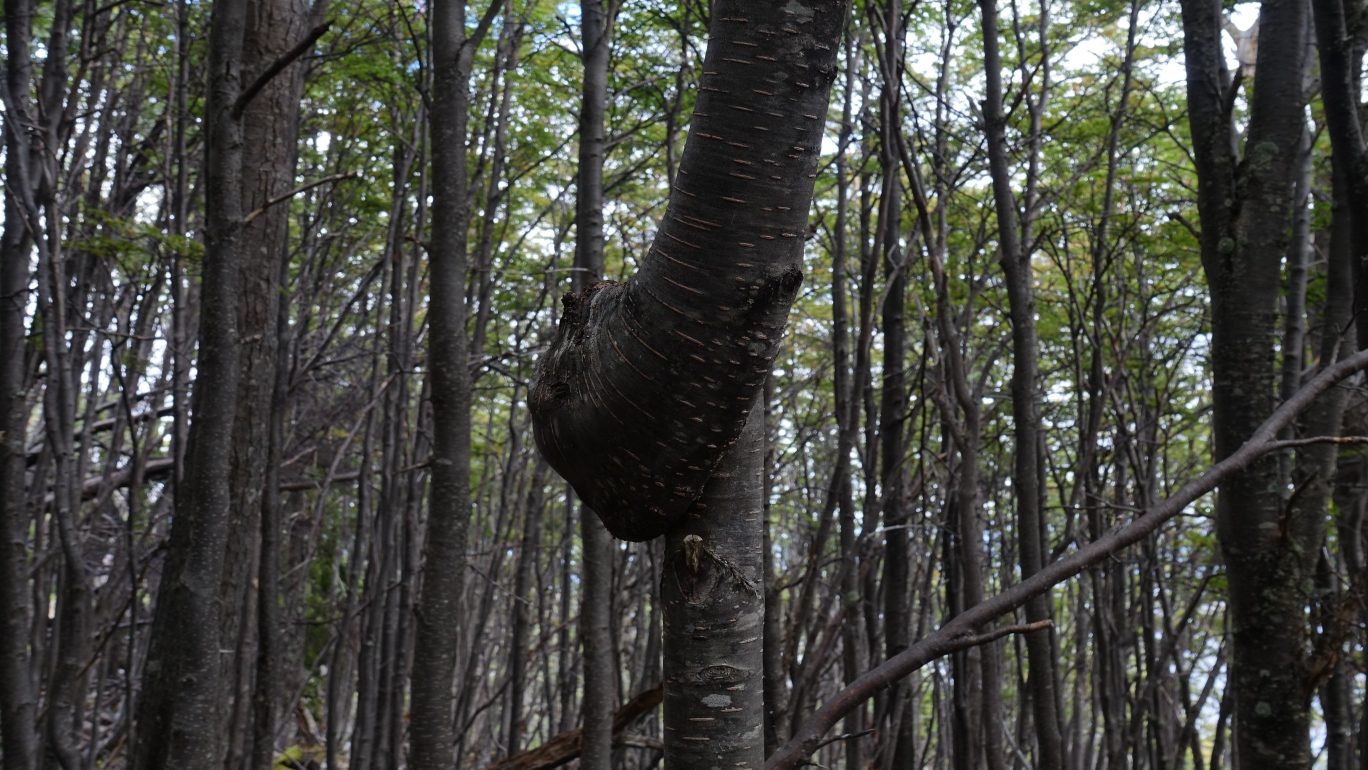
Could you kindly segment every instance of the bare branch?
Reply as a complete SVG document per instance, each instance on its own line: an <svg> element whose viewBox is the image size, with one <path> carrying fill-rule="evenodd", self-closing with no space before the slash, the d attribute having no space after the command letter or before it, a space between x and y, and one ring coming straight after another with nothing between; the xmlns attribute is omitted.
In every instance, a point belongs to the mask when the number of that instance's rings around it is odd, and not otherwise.
<svg viewBox="0 0 1368 770"><path fill-rule="evenodd" d="M299 194L324 184L345 179L355 178L359 175L355 171L324 177L296 188L284 194L268 200L245 217L243 221L244 225L249 224L267 212L269 208L286 201Z"/></svg>
<svg viewBox="0 0 1368 770"><path fill-rule="evenodd" d="M1325 368L1277 409L1237 451L1219 462L1146 513L1123 526L1115 527L1076 551L1048 565L1028 579L962 613L903 652L865 673L837 694L803 724L802 728L767 761L764 770L796 770L814 750L829 730L847 714L876 693L886 689L933 660L964 648L963 642L985 624L1024 605L1026 601L1075 576L1119 551L1144 539L1191 504L1281 444L1274 437L1322 393L1352 375L1368 368L1368 349Z"/></svg>

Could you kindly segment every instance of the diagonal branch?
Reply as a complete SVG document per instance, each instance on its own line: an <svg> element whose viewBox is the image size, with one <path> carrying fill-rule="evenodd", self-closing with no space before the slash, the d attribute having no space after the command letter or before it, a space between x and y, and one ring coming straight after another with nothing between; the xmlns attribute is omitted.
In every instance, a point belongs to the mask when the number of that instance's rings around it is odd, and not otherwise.
<svg viewBox="0 0 1368 770"><path fill-rule="evenodd" d="M235 101L231 109L231 115L234 120L241 118L248 104L264 89L266 85L292 63L310 50L314 45L331 27L331 22L325 22L310 30L301 41L274 61L253 80Z"/></svg>
<svg viewBox="0 0 1368 770"><path fill-rule="evenodd" d="M272 207L288 200L297 195L324 184L331 182L354 178L359 175L355 172L347 172L321 178L293 189L288 192L270 199L246 216L243 221L244 225L249 224L264 214Z"/></svg>
<svg viewBox="0 0 1368 770"><path fill-rule="evenodd" d="M830 729L860 704L933 660L969 646L978 638L976 631L989 622L1024 605L1030 599L1071 578L1122 549L1143 540L1191 504L1283 443L1275 440L1278 433L1322 393L1354 374L1368 368L1368 349L1325 368L1277 409L1237 451L1219 462L1152 509L1123 526L1115 527L1084 547L1047 566L1028 579L962 613L903 652L860 676L805 722L799 731L766 762L765 770L796 770L815 749Z"/></svg>

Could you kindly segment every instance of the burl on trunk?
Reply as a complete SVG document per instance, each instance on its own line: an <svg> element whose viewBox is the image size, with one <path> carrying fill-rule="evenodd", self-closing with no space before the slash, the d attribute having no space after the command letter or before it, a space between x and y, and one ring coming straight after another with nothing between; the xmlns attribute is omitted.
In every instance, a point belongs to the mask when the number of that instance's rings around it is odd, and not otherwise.
<svg viewBox="0 0 1368 770"><path fill-rule="evenodd" d="M800 265L843 14L841 1L791 0L786 6L753 0L719 0L714 7L704 70L684 154L655 243L637 273L626 284L603 280L578 295L566 295L558 336L540 363L530 399L537 443L548 460L619 539L642 541L664 534L698 501L704 486L738 438L756 402L802 279Z"/></svg>
<svg viewBox="0 0 1368 770"><path fill-rule="evenodd" d="M845 7L844 0L717 0L713 7L704 71L680 168L652 249L636 274L626 283L602 281L566 298L558 335L540 362L529 398L537 443L548 460L617 538L639 541L667 534L662 591L664 610L665 767L760 767L764 761L761 728L761 461L763 445L760 394L802 280L801 260Z"/></svg>

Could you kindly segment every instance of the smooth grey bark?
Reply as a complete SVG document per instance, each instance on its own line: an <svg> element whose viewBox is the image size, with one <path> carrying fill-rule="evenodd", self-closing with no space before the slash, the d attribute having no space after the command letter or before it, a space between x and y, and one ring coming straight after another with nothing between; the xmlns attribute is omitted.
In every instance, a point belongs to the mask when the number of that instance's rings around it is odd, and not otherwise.
<svg viewBox="0 0 1368 770"><path fill-rule="evenodd" d="M581 703L583 745L580 762L586 770L607 770L611 767L612 751L612 717L616 683L615 657L610 617L612 606L612 578L614 542L596 516L582 514L580 518L582 563L581 580L580 638L583 645L583 697Z"/></svg>
<svg viewBox="0 0 1368 770"><path fill-rule="evenodd" d="M523 704L525 696L530 633L529 604L535 569L540 555L545 502L544 493L549 467L537 461L528 494L526 513L515 574L509 652L509 704L505 736L506 750L509 757L522 751L524 724Z"/></svg>
<svg viewBox="0 0 1368 770"><path fill-rule="evenodd" d="M690 770L703 767L761 768L765 759L762 729L762 629L763 619L761 531L756 525L762 515L764 423L760 410L754 410L741 435L730 451L723 472L715 473L694 505L698 513L689 515L667 534L662 589L665 633L664 656L665 770Z"/></svg>
<svg viewBox="0 0 1368 770"><path fill-rule="evenodd" d="M177 500L148 657L146 682L135 731L134 766L138 770L218 770L220 765L220 594L231 508L229 480L239 367L239 342L237 330L238 262L242 225L241 194L242 127L233 112L242 88L242 52L247 0L215 0L211 15L208 101L206 105L207 157L205 165L206 245L203 261L199 359L185 485L190 493Z"/></svg>
<svg viewBox="0 0 1368 770"><path fill-rule="evenodd" d="M423 555L411 671L410 766L416 770L450 770L455 767L454 699L456 646L450 641L457 637L462 620L460 603L464 585L470 501L471 382L464 288L467 266L467 231L470 219L469 189L466 162L466 139L469 111L468 85L475 52L502 4L494 1L467 35L465 0L440 0L432 5L431 34L432 85L429 119L432 154L431 219L434 223L429 247L430 275L428 322L433 431L428 529Z"/></svg>
<svg viewBox="0 0 1368 770"><path fill-rule="evenodd" d="M585 770L610 770L612 762L612 719L617 680L615 666L614 641L611 627L613 540L598 517L582 513L580 517L582 559L580 605L580 637L583 647L582 747L580 765ZM576 243L572 291L579 293L602 279L604 255L603 211L603 167L606 151L605 126L612 4L603 0L582 0L580 4L583 71L582 96L580 111L576 208Z"/></svg>

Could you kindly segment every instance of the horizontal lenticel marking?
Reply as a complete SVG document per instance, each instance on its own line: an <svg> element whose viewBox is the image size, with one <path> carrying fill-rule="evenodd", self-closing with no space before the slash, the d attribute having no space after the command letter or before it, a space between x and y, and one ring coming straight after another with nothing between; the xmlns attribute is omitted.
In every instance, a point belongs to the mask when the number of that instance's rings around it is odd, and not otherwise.
<svg viewBox="0 0 1368 770"><path fill-rule="evenodd" d="M698 290L677 282L667 277L663 277L664 280L680 288L695 294L702 294L702 292Z"/></svg>

